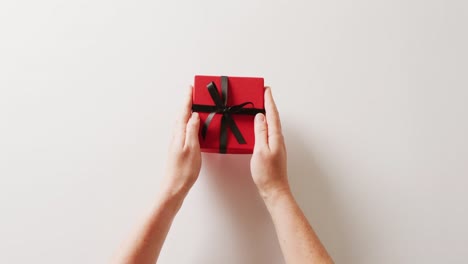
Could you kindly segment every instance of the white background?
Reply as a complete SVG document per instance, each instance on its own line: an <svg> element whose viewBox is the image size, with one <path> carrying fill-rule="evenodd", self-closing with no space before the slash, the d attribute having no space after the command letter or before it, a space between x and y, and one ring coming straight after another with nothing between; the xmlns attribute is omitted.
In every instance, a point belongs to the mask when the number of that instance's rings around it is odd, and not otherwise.
<svg viewBox="0 0 468 264"><path fill-rule="evenodd" d="M132 1L98 0L62 1L7 1L0 2L0 263L106 263L153 203L161 180L173 119L195 74L243 76L262 76L272 88L282 118L288 150L290 179L297 199L325 245L337 263L466 263L468 239L468 51L468 6L466 1L419 0L295 1L208 1ZM250 178L248 155L228 156L204 155L201 175L176 218L162 252L160 263L253 263L283 263L271 222Z"/></svg>

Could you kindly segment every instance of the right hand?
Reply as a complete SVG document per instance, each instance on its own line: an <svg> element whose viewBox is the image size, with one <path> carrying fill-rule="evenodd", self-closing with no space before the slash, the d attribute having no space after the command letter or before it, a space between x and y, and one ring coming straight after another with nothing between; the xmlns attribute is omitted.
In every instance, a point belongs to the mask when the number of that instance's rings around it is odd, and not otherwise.
<svg viewBox="0 0 468 264"><path fill-rule="evenodd" d="M264 95L266 115L258 114L255 117L255 144L253 154L251 161L251 171L253 179L261 195L264 199L278 194L290 191L287 175L286 149L282 132L279 114L272 96L271 89L267 87Z"/></svg>
<svg viewBox="0 0 468 264"><path fill-rule="evenodd" d="M192 87L189 88L187 93L182 111L177 121L170 146L167 164L165 181L163 185L166 191L173 194L181 192L187 194L197 179L201 168L201 155L198 135L200 120L198 113L194 112L192 114Z"/></svg>

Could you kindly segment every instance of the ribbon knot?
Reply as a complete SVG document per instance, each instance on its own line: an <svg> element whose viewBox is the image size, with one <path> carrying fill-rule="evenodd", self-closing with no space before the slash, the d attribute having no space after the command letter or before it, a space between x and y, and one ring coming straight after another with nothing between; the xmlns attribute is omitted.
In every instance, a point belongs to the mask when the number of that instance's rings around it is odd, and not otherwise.
<svg viewBox="0 0 468 264"><path fill-rule="evenodd" d="M225 107L227 106L223 107L223 108L218 110L217 113L227 113L231 111L231 107Z"/></svg>
<svg viewBox="0 0 468 264"><path fill-rule="evenodd" d="M247 144L243 136L232 117L232 114L253 115L266 112L262 109L253 108L254 105L252 102L246 102L232 106L227 106L228 92L228 76L221 76L221 94L219 94L218 88L214 82L209 83L207 86L209 93L215 105L212 106L192 104L192 110L198 112L208 112L210 113L203 124L201 132L202 138L205 139L208 128L215 114L222 114L221 120L220 137L220 142L219 153L226 153L227 149L227 127L229 127L239 144ZM251 108L244 108L249 105L253 107Z"/></svg>

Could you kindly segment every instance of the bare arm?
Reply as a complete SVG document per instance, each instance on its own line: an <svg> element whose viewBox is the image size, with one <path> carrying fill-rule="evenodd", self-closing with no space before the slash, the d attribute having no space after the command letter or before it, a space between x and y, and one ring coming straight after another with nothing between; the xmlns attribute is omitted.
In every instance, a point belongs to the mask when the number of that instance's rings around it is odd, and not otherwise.
<svg viewBox="0 0 468 264"><path fill-rule="evenodd" d="M197 113L191 114L191 92L189 92L186 99L182 113L177 122L169 152L167 169L162 189L151 212L129 242L122 252L121 251L115 263L136 264L156 263L156 262L173 220L181 206L186 195L197 179L200 171L201 163L201 157L200 148L198 140L199 118Z"/></svg>
<svg viewBox="0 0 468 264"><path fill-rule="evenodd" d="M334 263L317 236L295 200L290 190L287 176L286 151L278 112L272 96L270 88L265 89L265 103L266 115L258 114L255 118L255 147L251 162L251 166L252 176L271 216L277 233L278 238L286 263L290 264L301 263Z"/></svg>

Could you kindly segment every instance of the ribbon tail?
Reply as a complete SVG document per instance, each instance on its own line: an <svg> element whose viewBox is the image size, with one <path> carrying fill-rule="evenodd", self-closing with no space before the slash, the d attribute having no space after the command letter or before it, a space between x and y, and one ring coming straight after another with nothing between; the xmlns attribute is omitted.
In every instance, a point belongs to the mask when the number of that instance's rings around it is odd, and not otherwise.
<svg viewBox="0 0 468 264"><path fill-rule="evenodd" d="M228 114L224 116L226 116L226 120L229 125L232 132L237 140L239 144L246 144L246 142L239 129L232 117Z"/></svg>
<svg viewBox="0 0 468 264"><path fill-rule="evenodd" d="M209 126L213 118L216 113L217 112L211 112L206 119L202 127L201 132L202 138L205 139L207 132Z"/></svg>
<svg viewBox="0 0 468 264"><path fill-rule="evenodd" d="M227 151L227 124L229 121L229 117L227 114L223 114L222 119L221 117L220 134L220 144L219 153L226 153Z"/></svg>

